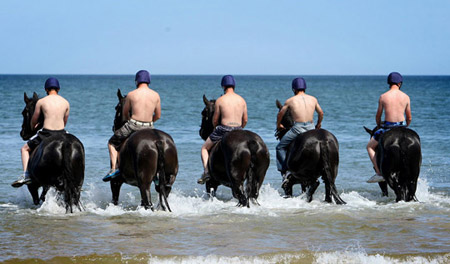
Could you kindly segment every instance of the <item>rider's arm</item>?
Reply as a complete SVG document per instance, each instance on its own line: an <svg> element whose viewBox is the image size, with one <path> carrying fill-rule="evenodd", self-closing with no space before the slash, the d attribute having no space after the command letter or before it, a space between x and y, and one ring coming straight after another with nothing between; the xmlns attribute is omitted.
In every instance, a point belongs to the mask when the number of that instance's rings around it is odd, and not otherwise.
<svg viewBox="0 0 450 264"><path fill-rule="evenodd" d="M280 110L277 115L277 129L284 129L284 127L281 123L282 119L284 115L288 109L288 107L286 103Z"/></svg>
<svg viewBox="0 0 450 264"><path fill-rule="evenodd" d="M242 125L241 125L243 129L245 127L248 121L247 108L247 106L245 102L244 103L244 109L242 119Z"/></svg>
<svg viewBox="0 0 450 264"><path fill-rule="evenodd" d="M156 105L155 110L153 117L153 122L157 121L161 116L161 104L160 97L158 96Z"/></svg>
<svg viewBox="0 0 450 264"><path fill-rule="evenodd" d="M318 102L316 102L315 112L316 111L318 115L318 118L317 123L315 127L316 129L320 129L321 127L321 123L323 119L324 113L320 106Z"/></svg>
<svg viewBox="0 0 450 264"><path fill-rule="evenodd" d="M215 104L215 111L213 117L213 125L215 128L218 124L219 126L219 118L221 113L220 112L220 104L219 99L218 99Z"/></svg>
<svg viewBox="0 0 450 264"><path fill-rule="evenodd" d="M39 101L36 103L35 110L31 119L31 124L30 124L32 129L34 130L38 125L38 120L41 113L41 102Z"/></svg>
<svg viewBox="0 0 450 264"><path fill-rule="evenodd" d="M123 112L122 112L124 120L128 120L130 119L129 112L130 114L131 103L129 97L126 97L125 99L125 103L123 107Z"/></svg>
<svg viewBox="0 0 450 264"><path fill-rule="evenodd" d="M64 126L66 126L68 120L70 109L70 105L68 104L66 111L64 115Z"/></svg>
<svg viewBox="0 0 450 264"><path fill-rule="evenodd" d="M376 121L377 127L381 127L381 118L383 110L383 105L381 99L381 97L380 97L377 111L376 116Z"/></svg>
<svg viewBox="0 0 450 264"><path fill-rule="evenodd" d="M407 105L405 111L406 116L406 120L407 126L409 126L412 120L411 108L410 107L410 101L408 97L408 100Z"/></svg>

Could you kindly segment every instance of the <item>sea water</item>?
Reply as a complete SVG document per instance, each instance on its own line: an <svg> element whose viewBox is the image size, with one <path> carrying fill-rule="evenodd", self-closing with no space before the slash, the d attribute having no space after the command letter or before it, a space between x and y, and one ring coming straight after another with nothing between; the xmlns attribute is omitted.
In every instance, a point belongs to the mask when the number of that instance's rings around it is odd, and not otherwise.
<svg viewBox="0 0 450 264"><path fill-rule="evenodd" d="M291 80L297 76L236 76L236 91L247 100L249 121L246 128L260 135L270 150L271 161L258 200L261 205L239 208L228 187L220 186L216 197L212 198L205 194L205 187L196 183L202 172L200 149L203 142L198 133L203 106L203 93L210 99L217 99L223 92L220 86L220 76L152 76L151 88L160 93L162 104L162 117L154 125L171 135L176 143L179 159L179 172L168 201L173 212L144 210L140 205L140 194L136 187L123 185L118 206L112 205L110 186L100 179L110 170L107 142L111 135L118 88L125 94L134 89L134 76L76 75L57 76L61 85L60 94L70 102L71 106L67 129L84 143L86 154L85 178L81 199L84 209L68 215L58 200L56 192L51 190L42 204L35 207L26 187L16 189L9 186L21 173L20 149L25 142L19 136L22 123L23 93L45 95L43 84L48 76L34 75L0 75L0 143L0 261L12 262L71 263L75 262L126 263L405 263L448 263L450 259L450 186L449 182L450 118L450 76L405 76L402 90L410 96L413 119L410 127L420 135L422 146L422 165L416 195L419 202L396 202L392 190L388 198L382 197L378 185L364 182L374 173L365 149L369 136L362 127L374 128L379 95L388 89L385 76L304 76L308 86L307 93L316 96L325 114L322 126L336 136L340 145L340 162L336 186L346 205L324 203L324 184L319 186L311 203L307 203L298 186L294 188L295 198L282 199L281 178L276 169L274 132L277 110L275 100L283 102L292 95ZM157 205L158 197L152 187L152 202Z"/></svg>

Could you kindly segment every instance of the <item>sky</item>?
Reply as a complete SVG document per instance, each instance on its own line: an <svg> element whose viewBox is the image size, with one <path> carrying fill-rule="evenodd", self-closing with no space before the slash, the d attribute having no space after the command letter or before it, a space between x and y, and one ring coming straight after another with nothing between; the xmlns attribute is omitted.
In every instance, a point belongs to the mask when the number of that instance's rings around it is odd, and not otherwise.
<svg viewBox="0 0 450 264"><path fill-rule="evenodd" d="M405 75L450 75L450 0L383 0L373 1L317 0L313 1L289 0L247 0L171 0L159 1L129 0L125 1L113 0L67 1L28 0L12 1L0 1L0 74L132 74L143 68L154 74L174 74L299 75L385 75L392 71L397 71Z"/></svg>

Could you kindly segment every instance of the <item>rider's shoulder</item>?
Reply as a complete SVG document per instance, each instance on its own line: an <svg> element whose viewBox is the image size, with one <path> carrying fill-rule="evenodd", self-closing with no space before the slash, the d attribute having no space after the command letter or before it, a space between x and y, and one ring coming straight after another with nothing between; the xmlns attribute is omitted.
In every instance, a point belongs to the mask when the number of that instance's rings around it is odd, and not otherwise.
<svg viewBox="0 0 450 264"><path fill-rule="evenodd" d="M307 94L304 95L308 98L309 98L314 101L318 101L318 99L314 96Z"/></svg>

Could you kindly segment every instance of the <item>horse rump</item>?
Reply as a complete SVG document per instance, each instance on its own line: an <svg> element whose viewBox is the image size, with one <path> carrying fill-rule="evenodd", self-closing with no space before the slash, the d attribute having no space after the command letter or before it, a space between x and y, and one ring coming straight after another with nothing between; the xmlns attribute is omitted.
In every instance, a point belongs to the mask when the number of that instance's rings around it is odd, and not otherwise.
<svg viewBox="0 0 450 264"><path fill-rule="evenodd" d="M421 160L421 152L420 139L416 132L410 129L402 127L394 128L387 132L380 138L379 151L377 151L378 161L378 165L388 184L394 191L396 195L396 201L417 201L415 195L417 184L417 180L420 172Z"/></svg>

